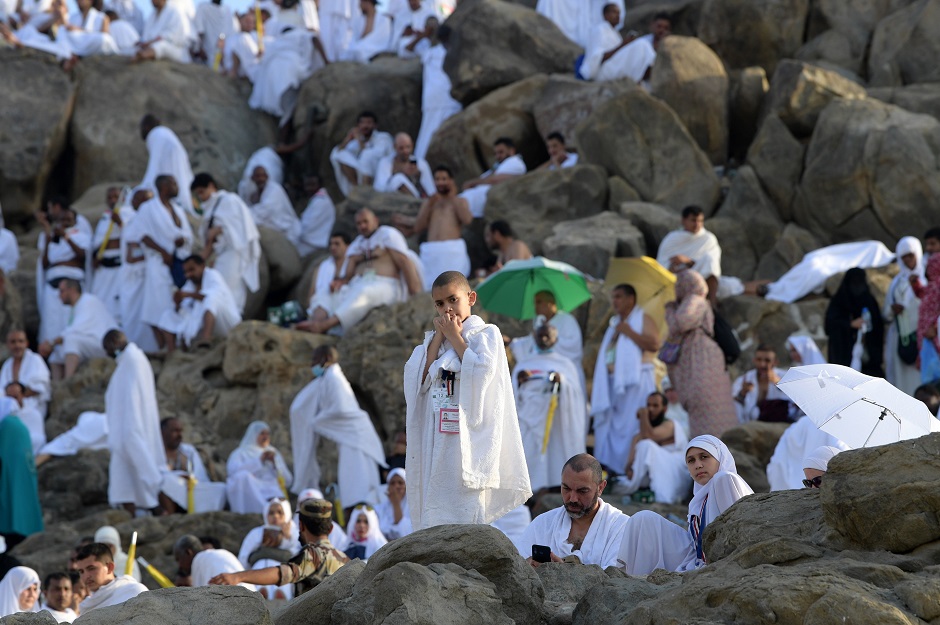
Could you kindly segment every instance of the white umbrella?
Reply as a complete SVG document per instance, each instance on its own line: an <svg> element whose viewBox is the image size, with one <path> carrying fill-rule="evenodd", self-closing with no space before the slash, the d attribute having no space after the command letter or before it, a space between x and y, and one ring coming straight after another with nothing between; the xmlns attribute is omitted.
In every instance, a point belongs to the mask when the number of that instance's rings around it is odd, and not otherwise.
<svg viewBox="0 0 940 625"><path fill-rule="evenodd" d="M940 421L931 414L924 403L904 393L883 379L865 375L846 366L826 364L791 367L777 386L794 401L819 428L841 440L852 448L871 447L919 437L940 430Z"/></svg>

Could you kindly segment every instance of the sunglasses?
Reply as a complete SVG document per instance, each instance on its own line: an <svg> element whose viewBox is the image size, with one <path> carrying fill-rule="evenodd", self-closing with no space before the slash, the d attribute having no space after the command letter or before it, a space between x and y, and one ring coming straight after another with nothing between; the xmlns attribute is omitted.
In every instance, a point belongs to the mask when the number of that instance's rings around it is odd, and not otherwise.
<svg viewBox="0 0 940 625"><path fill-rule="evenodd" d="M820 488L822 481L822 476L818 476L811 479L803 479L802 481L803 485L807 488Z"/></svg>

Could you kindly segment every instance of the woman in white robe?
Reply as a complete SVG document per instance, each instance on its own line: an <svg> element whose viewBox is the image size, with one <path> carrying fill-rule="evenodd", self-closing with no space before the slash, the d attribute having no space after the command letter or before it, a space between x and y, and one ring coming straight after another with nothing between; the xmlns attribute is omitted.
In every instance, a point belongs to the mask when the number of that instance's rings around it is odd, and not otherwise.
<svg viewBox="0 0 940 625"><path fill-rule="evenodd" d="M262 518L265 523L253 529L245 536L237 557L246 570L253 570L277 566L300 551L299 527L294 521L289 501L279 498L273 498L268 502L266 511ZM257 590L268 599L292 599L294 595L293 584L288 583L281 586L271 585L257 586ZM283 559L272 559L263 555L283 555ZM271 550L279 550L283 553L279 554ZM260 550L265 549L268 553Z"/></svg>
<svg viewBox="0 0 940 625"><path fill-rule="evenodd" d="M36 571L28 567L16 566L9 570L0 582L0 618L23 612L39 612L40 604L38 600L40 580Z"/></svg>
<svg viewBox="0 0 940 625"><path fill-rule="evenodd" d="M694 481L693 497L689 505L688 530L684 530L678 525L651 511L642 511L632 516L625 529L618 560L629 575L646 575L659 568L679 573L700 568L707 563L702 547L702 535L706 527L735 502L753 491L736 472L735 462L727 446L718 437L703 435L691 439L686 448L686 465Z"/></svg>
<svg viewBox="0 0 940 625"><path fill-rule="evenodd" d="M787 347L791 361L791 366L795 366L821 364L826 364L826 359L812 337L798 334L794 334L787 338Z"/></svg>
<svg viewBox="0 0 940 625"><path fill-rule="evenodd" d="M358 558L366 561L380 548L389 542L381 531L378 517L372 506L362 505L355 507L350 516L347 528L347 535L349 542L346 553L351 559Z"/></svg>
<svg viewBox="0 0 940 625"><path fill-rule="evenodd" d="M895 255L899 271L892 281L886 293L882 314L888 329L884 348L886 379L895 386L911 396L921 383L921 375L916 363L906 364L899 356L899 345L901 341L912 341L916 344L916 338L920 301L914 293L910 280L912 275L916 275L922 284L926 282L922 260L923 254L921 243L916 237L906 236L898 242Z"/></svg>
<svg viewBox="0 0 940 625"><path fill-rule="evenodd" d="M249 426L238 447L232 452L227 462L228 477L226 483L227 497L232 511L245 514L255 513L260 514L266 510L266 504L271 498L284 496L286 492L281 488L279 477L284 479L285 488L292 483L292 475L279 451L270 444L270 428L264 421L254 421Z"/></svg>
<svg viewBox="0 0 940 625"><path fill-rule="evenodd" d="M413 532L407 499L406 471L401 468L393 468L387 476L387 496L376 509L381 531L389 541L408 535Z"/></svg>

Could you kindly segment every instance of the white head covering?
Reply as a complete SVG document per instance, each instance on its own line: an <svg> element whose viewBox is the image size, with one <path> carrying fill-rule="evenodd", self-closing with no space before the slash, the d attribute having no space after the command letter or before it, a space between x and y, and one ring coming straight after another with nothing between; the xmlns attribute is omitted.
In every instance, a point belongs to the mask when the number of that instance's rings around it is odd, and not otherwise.
<svg viewBox="0 0 940 625"><path fill-rule="evenodd" d="M273 504L277 504L281 506L284 514L285 523L290 523L291 521L293 512L289 501L275 496L267 501L264 512L262 516L263 523L267 526L267 514Z"/></svg>
<svg viewBox="0 0 940 625"><path fill-rule="evenodd" d="M371 557L377 550L388 542L385 536L382 534L377 514L371 507L357 506L350 515L347 526L347 535L350 545L365 545L365 559ZM360 541L355 538L355 525L358 517L362 515L366 515L369 525L368 533L366 537L365 541Z"/></svg>
<svg viewBox="0 0 940 625"><path fill-rule="evenodd" d="M827 361L814 341L810 336L795 334L787 338L787 344L799 353L801 360L800 365L804 365L826 364Z"/></svg>
<svg viewBox="0 0 940 625"><path fill-rule="evenodd" d="M239 444L239 448L260 453L265 449L257 444L257 439L261 432L268 431L270 432L270 428L267 423L259 420L251 423L246 430L244 435Z"/></svg>
<svg viewBox="0 0 940 625"><path fill-rule="evenodd" d="M21 593L33 584L39 585L40 581L38 574L32 568L18 566L9 570L0 582L0 618L23 611L19 608L19 597ZM30 612L39 612L39 596Z"/></svg>
<svg viewBox="0 0 940 625"><path fill-rule="evenodd" d="M825 472L828 470L828 464L831 459L842 451L839 448L831 446L820 446L804 459L803 464L804 468L814 469Z"/></svg>
<svg viewBox="0 0 940 625"><path fill-rule="evenodd" d="M123 553L120 535L118 531L112 526L102 526L95 532L93 541L97 543L102 543L116 547L116 553Z"/></svg>
<svg viewBox="0 0 940 625"><path fill-rule="evenodd" d="M896 247L896 263L899 269L896 280L907 282L912 274L919 276L923 282L925 269L922 262L923 254L922 244L916 237L906 236L900 239ZM914 254L916 261L914 270L910 269L903 263L902 256L910 253Z"/></svg>
<svg viewBox="0 0 940 625"><path fill-rule="evenodd" d="M309 488L302 491L298 496L298 507L305 501L311 499L324 499L324 496L321 490L316 488Z"/></svg>
<svg viewBox="0 0 940 625"><path fill-rule="evenodd" d="M407 484L406 473L404 468L394 468L390 470L386 478L386 483L390 482L393 476L397 476L401 477Z"/></svg>
<svg viewBox="0 0 940 625"><path fill-rule="evenodd" d="M691 448L702 448L719 461L719 470L706 485L700 485L696 482L693 483L693 497L689 504L690 517L693 511L697 513L701 510L703 502L710 492L715 477L720 473L737 473L734 459L728 447L717 437L710 435L702 435L694 438L689 442L685 450L685 456Z"/></svg>

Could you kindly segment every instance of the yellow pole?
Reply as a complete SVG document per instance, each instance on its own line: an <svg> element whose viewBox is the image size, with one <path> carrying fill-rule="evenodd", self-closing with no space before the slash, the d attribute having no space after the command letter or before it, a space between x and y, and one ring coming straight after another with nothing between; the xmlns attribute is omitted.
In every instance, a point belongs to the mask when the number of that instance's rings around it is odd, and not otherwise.
<svg viewBox="0 0 940 625"><path fill-rule="evenodd" d="M125 567L124 575L132 575L133 571L133 564L135 560L138 533L134 530L131 540L127 555L127 559Z"/></svg>
<svg viewBox="0 0 940 625"><path fill-rule="evenodd" d="M218 72L221 66L223 56L225 41L225 34L220 32L217 42L213 65L213 71Z"/></svg>
<svg viewBox="0 0 940 625"><path fill-rule="evenodd" d="M259 54L264 54L264 26L261 17L261 13L260 2L257 0L255 2L255 9L256 31L258 42L258 48Z"/></svg>
<svg viewBox="0 0 940 625"><path fill-rule="evenodd" d="M157 582L162 588L171 588L176 586L164 574L142 557L138 557L137 560L140 564Z"/></svg>
<svg viewBox="0 0 940 625"><path fill-rule="evenodd" d="M112 216L101 245L97 251L96 256L100 260L110 241L114 226L113 216ZM112 215L116 215L119 214L121 204L122 204L125 194L125 190L123 187L122 189L117 202L112 210Z"/></svg>
<svg viewBox="0 0 940 625"><path fill-rule="evenodd" d="M277 477L278 483L284 496L285 500L289 500L289 495L288 490L286 485L286 481L282 473L278 470Z"/></svg>
<svg viewBox="0 0 940 625"><path fill-rule="evenodd" d="M549 380L552 384L552 392L546 418L546 424L543 439L541 454L546 454L548 444L554 416L558 403L558 396L560 385L556 373L553 372L549 374Z"/></svg>
<svg viewBox="0 0 940 625"><path fill-rule="evenodd" d="M195 514L195 502L194 491L197 480L193 473L193 467L191 459L188 463L187 498L187 514Z"/></svg>

